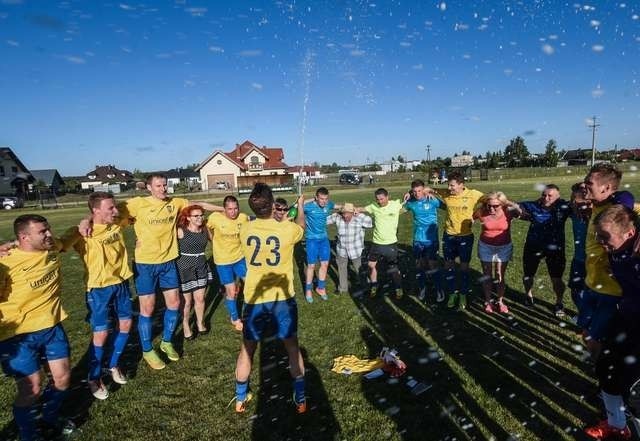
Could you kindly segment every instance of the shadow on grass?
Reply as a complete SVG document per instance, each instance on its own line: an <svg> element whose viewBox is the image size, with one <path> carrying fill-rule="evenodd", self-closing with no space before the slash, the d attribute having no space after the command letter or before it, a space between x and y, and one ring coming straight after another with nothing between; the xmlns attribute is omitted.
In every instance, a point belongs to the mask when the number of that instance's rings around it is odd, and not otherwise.
<svg viewBox="0 0 640 441"><path fill-rule="evenodd" d="M260 360L259 387L257 394L256 414L249 418L253 419L252 432L252 439L259 441L271 440L278 441L287 439L294 440L335 440L340 433L340 427L331 407L329 399L323 385L320 374L315 366L310 363L305 349L301 347L302 356L305 361L305 372L306 394L308 398L309 407L306 413L301 415L296 414L292 398L293 392L292 379L287 368L288 364L288 356L281 341L271 337L262 341L258 350L258 355Z"/></svg>

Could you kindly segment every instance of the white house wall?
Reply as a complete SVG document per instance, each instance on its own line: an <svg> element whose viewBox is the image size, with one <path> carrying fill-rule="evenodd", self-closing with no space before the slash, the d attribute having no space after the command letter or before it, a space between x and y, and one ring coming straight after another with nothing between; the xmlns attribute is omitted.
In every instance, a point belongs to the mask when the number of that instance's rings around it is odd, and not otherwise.
<svg viewBox="0 0 640 441"><path fill-rule="evenodd" d="M237 177L240 172L239 167L234 163L221 154L216 154L213 158L200 169L200 177L203 189L204 190L208 190L208 181L207 176L211 175L230 174L234 176L233 187L237 187ZM219 160L221 164L217 164Z"/></svg>

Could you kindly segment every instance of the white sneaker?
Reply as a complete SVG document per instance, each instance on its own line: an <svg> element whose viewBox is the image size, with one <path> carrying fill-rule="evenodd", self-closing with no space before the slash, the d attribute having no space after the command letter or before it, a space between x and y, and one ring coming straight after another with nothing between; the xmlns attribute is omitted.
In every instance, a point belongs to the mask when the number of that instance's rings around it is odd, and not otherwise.
<svg viewBox="0 0 640 441"><path fill-rule="evenodd" d="M425 299L426 295L426 287L422 287L424 288L421 288L418 295L418 299L422 301Z"/></svg>
<svg viewBox="0 0 640 441"><path fill-rule="evenodd" d="M109 394L108 390L104 385L101 380L89 380L88 383L91 392L93 396L97 399L101 400L105 400L108 398Z"/></svg>
<svg viewBox="0 0 640 441"><path fill-rule="evenodd" d="M437 291L436 300L439 304L440 303L444 301L446 297L444 292L443 290L439 290Z"/></svg>
<svg viewBox="0 0 640 441"><path fill-rule="evenodd" d="M111 374L113 381L118 384L122 385L127 384L127 379L126 377L117 366L115 367L109 369L109 370Z"/></svg>

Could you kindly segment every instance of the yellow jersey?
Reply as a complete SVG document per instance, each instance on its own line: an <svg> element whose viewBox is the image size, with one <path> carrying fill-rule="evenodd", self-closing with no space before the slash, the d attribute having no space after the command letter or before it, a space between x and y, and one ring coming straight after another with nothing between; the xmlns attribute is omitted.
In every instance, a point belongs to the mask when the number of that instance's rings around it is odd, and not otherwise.
<svg viewBox="0 0 640 441"><path fill-rule="evenodd" d="M39 331L55 326L68 316L62 307L60 297L60 259L59 252L62 248L60 241L56 241L55 250L26 252L18 248L11 251L11 254L0 259L0 342L20 334Z"/></svg>
<svg viewBox="0 0 640 441"><path fill-rule="evenodd" d="M247 273L244 289L244 301L249 304L255 304L285 300L294 297L294 282L293 257L294 245L302 239L304 232L303 228L292 222L279 222L274 219L259 219L243 224L240 230L241 247L247 264Z"/></svg>
<svg viewBox="0 0 640 441"><path fill-rule="evenodd" d="M207 226L212 235L212 246L214 262L219 265L225 265L234 263L240 260L243 256L239 233L242 225L249 221L248 216L242 213L235 219L231 219L219 212L214 212L208 217Z"/></svg>
<svg viewBox="0 0 640 441"><path fill-rule="evenodd" d="M158 264L170 261L178 257L177 226L178 217L181 210L188 206L189 202L182 198L169 198L162 200L150 196L145 197L136 197L118 204L121 217L135 219L134 226L136 237L135 259L136 263L151 264Z"/></svg>
<svg viewBox="0 0 640 441"><path fill-rule="evenodd" d="M69 237L73 244L73 248L77 251L84 262L86 290L88 291L93 288L101 288L121 283L133 275L129 265L128 253L125 245L122 228L119 224L94 224L91 237L82 237L75 226L65 233L64 237Z"/></svg>
<svg viewBox="0 0 640 441"><path fill-rule="evenodd" d="M622 296L622 290L620 286L613 276L610 267L608 255L605 249L596 240L594 221L598 214L610 207L612 203L608 203L598 206L594 205L588 226L585 245L586 253L586 259L585 264L586 272L585 283L588 288L598 293L616 296Z"/></svg>
<svg viewBox="0 0 640 441"><path fill-rule="evenodd" d="M477 190L465 188L459 195L448 195L443 198L446 206L447 217L445 223L445 233L452 236L464 236L472 234L472 226L474 209L483 193Z"/></svg>

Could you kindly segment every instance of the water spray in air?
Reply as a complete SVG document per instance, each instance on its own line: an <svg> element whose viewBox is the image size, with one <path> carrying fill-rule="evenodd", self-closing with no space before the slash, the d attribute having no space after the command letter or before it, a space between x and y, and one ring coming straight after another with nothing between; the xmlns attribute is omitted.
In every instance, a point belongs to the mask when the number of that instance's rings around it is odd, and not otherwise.
<svg viewBox="0 0 640 441"><path fill-rule="evenodd" d="M311 78L313 67L313 55L311 51L307 50L303 63L304 82L305 90L303 104L303 111L299 150L299 157L300 165L298 179L298 195L302 195L302 176L304 164L304 156L305 136L308 111L308 105L310 97L310 92Z"/></svg>

